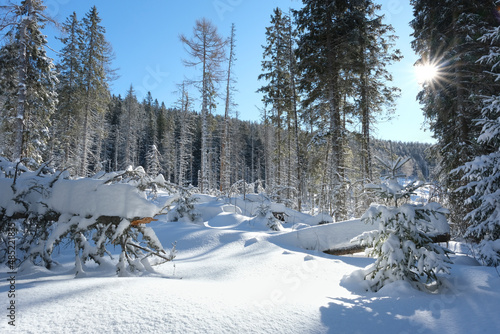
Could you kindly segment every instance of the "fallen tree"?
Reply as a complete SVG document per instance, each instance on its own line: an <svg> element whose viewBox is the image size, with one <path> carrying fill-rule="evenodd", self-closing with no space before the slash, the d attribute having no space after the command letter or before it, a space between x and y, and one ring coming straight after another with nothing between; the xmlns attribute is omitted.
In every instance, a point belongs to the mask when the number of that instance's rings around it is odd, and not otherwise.
<svg viewBox="0 0 500 334"><path fill-rule="evenodd" d="M9 260L9 241L16 239L16 265L27 261L50 269L54 263L52 256L55 247L64 242L72 243L75 248L75 260L76 274L82 273L85 261L92 260L101 265L103 256L111 255L107 249L108 245L121 246L121 251L117 267L117 274L121 276L152 269L148 259L154 256L164 261L171 261L175 256L175 246L166 252L154 231L146 225L164 210L178 196L172 195L167 202L157 204L147 198L147 189L170 188L161 176L154 179L147 176L141 167L113 173L101 173L91 178L72 179L67 172L57 172L44 165L34 172L19 164L14 164L0 157L0 262L12 264L12 255Z"/></svg>

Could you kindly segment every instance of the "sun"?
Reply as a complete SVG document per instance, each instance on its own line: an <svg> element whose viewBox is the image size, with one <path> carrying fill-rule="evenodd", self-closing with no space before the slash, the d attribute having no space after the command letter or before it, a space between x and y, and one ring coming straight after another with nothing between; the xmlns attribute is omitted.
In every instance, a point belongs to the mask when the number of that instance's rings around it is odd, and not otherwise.
<svg viewBox="0 0 500 334"><path fill-rule="evenodd" d="M415 76L418 84L423 85L424 83L433 81L438 75L438 68L435 64L428 63L424 64L414 65Z"/></svg>

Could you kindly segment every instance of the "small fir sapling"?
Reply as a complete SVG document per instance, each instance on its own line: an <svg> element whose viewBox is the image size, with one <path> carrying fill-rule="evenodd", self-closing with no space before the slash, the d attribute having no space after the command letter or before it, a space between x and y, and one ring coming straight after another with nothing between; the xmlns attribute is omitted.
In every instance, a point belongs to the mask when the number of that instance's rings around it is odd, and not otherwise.
<svg viewBox="0 0 500 334"><path fill-rule="evenodd" d="M398 160L384 165L390 168L391 174L380 186L368 186L371 191L376 191L380 198L393 202L394 206L376 204L371 206L361 218L364 223L378 225L378 230L364 233L353 240L360 242L362 246L367 246L369 255L377 258L374 264L366 269L364 277L368 282L372 291L377 291L389 283L402 280L419 289L435 290L439 287L441 280L438 274L442 272L448 274L451 261L448 256L450 251L438 245L433 243L431 236L442 230L443 220L446 224L446 215L448 211L436 203L421 204L417 205L407 203L397 207L398 200L409 196L415 190L415 186L405 187L398 184L396 178L398 169L406 162L398 158Z"/></svg>
<svg viewBox="0 0 500 334"><path fill-rule="evenodd" d="M194 205L198 199L193 195L193 188L179 187L179 194L178 198L174 202L175 206L172 219L174 221L179 221L196 222L200 215L196 210Z"/></svg>
<svg viewBox="0 0 500 334"><path fill-rule="evenodd" d="M269 202L263 201L262 201L256 209L256 218L262 220L264 220L267 227L274 231L281 231L282 229L282 225L280 221L275 217L271 209L271 206Z"/></svg>

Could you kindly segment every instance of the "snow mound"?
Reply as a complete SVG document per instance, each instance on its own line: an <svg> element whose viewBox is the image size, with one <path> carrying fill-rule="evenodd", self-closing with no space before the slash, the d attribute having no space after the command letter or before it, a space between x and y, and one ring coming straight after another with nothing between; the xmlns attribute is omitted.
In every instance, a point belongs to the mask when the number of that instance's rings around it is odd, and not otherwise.
<svg viewBox="0 0 500 334"><path fill-rule="evenodd" d="M364 224L360 219L341 222L314 226L272 236L268 240L282 246L322 251L332 249L353 246L351 240L362 233L373 230L374 226Z"/></svg>
<svg viewBox="0 0 500 334"><path fill-rule="evenodd" d="M239 226L243 222L248 221L248 217L235 213L232 213L224 211L224 206L222 206L223 211L217 215L206 222L205 221L205 226L213 228L235 228Z"/></svg>

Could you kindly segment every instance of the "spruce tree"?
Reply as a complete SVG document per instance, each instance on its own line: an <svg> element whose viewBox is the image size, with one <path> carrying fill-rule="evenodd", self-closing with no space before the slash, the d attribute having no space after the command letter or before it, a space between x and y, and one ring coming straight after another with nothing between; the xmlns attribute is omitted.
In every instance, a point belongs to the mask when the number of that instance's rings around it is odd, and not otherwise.
<svg viewBox="0 0 500 334"><path fill-rule="evenodd" d="M356 12L355 1L303 0L304 7L295 12L297 27L299 34L297 49L298 67L301 77L299 85L301 91L305 93L303 104L304 110L312 110L319 111L319 119L323 122L320 127L324 129L320 134L323 138L328 140L325 169L328 165L328 179L323 181L321 186L324 193L323 198L328 197L329 210L335 220L346 219L346 184L344 163L345 135L345 126L343 118L345 112L343 108L347 91L352 85L349 79L352 68L349 63L356 49L351 42L356 36L356 29L357 21L352 18Z"/></svg>
<svg viewBox="0 0 500 334"><path fill-rule="evenodd" d="M57 106L57 113L54 118L54 123L55 133L52 135L58 139L56 154L62 155L60 165L63 169L74 164L79 159L75 155L75 148L77 147L78 121L81 114L82 107L80 98L82 95L82 71L83 69L81 56L84 48L83 37L83 30L75 12L67 20L62 26L64 37L58 38L64 45L60 53L61 59L57 66L59 82L58 91L59 102Z"/></svg>
<svg viewBox="0 0 500 334"><path fill-rule="evenodd" d="M120 131L120 122L122 118L123 108L123 100L120 95L116 96L113 95L109 104L108 109L109 110L106 114L107 119L105 123L109 126L108 130L108 134L106 144L106 159L108 162L108 171L118 171L121 166L121 153L120 144L122 140L122 135Z"/></svg>
<svg viewBox="0 0 500 334"><path fill-rule="evenodd" d="M158 148L157 129L157 124L156 126L157 118L156 112L153 106L153 98L150 91L148 92L142 103L142 109L144 113L144 117L143 126L142 125L143 130L140 135L139 152L139 165L143 166L147 166L147 156L150 149L153 144Z"/></svg>
<svg viewBox="0 0 500 334"><path fill-rule="evenodd" d="M284 171L286 152L285 138L286 124L285 120L292 111L292 102L293 98L292 94L289 69L291 59L290 54L293 41L289 33L291 23L289 17L283 14L280 8L275 8L271 17L271 25L266 28L266 39L267 43L264 47L262 66L262 74L259 75L259 80L266 80L266 84L257 91L264 94L263 101L266 107L271 106L270 121L273 126L275 141L275 145L274 152L272 153L276 179L265 186L271 188L274 184L278 187L286 185L287 176Z"/></svg>
<svg viewBox="0 0 500 334"><path fill-rule="evenodd" d="M456 171L464 174L463 179L469 182L458 190L467 196L466 204L472 205L474 209L469 212L465 218L470 225L465 236L479 243L478 254L484 264L494 266L500 265L500 96L497 91L493 95L485 97L483 101L484 107L481 112L481 118L475 121L481 128L481 132L478 141L489 153L477 156ZM493 77L500 78L500 74L498 70L500 49L500 28L496 27L487 32L481 39L489 48L489 52L479 60L491 67L491 73Z"/></svg>
<svg viewBox="0 0 500 334"><path fill-rule="evenodd" d="M123 157L120 168L125 169L129 166L139 166L139 146L143 124L142 120L144 119L144 111L136 98L135 91L131 84L123 103L123 109L120 122L120 133L122 134L121 153Z"/></svg>
<svg viewBox="0 0 500 334"><path fill-rule="evenodd" d="M80 157L79 170L80 175L85 176L89 173L93 165L95 166L98 162L100 152L93 151L93 144L96 137L96 130L97 122L100 118L100 114L105 113L110 97L109 91L110 71L109 67L112 57L112 52L111 47L105 36L105 29L101 24L101 19L95 5L86 15L83 20L84 40L84 48L82 54L82 108L79 121L79 136L80 140L78 153Z"/></svg>
<svg viewBox="0 0 500 334"><path fill-rule="evenodd" d="M47 145L49 137L50 118L55 111L57 100L56 85L57 81L55 69L51 59L47 55L45 50L47 43L46 37L41 31L47 22L54 22L46 16L42 0L23 0L20 5L10 5L1 7L4 16L1 29L5 29L8 40L0 51L0 93L3 97L4 101L2 112L3 131L7 131L10 135L4 135L2 146L5 150L4 154L13 160L19 161L23 158L27 158L36 164L47 158Z"/></svg>
<svg viewBox="0 0 500 334"><path fill-rule="evenodd" d="M189 161L192 157L190 151L192 139L192 122L190 113L191 101L185 83L181 84L181 96L179 102L180 108L177 116L178 130L178 139L176 143L177 146L176 151L176 157L177 171L175 178L177 184L182 187L186 185L187 181L187 174Z"/></svg>
<svg viewBox="0 0 500 334"><path fill-rule="evenodd" d="M492 90L498 89L498 85L488 73L490 67L478 61L482 55L487 54L487 46L477 40L491 28L497 25L495 16L491 14L495 9L493 1L475 1L461 0L452 2L446 1L412 0L415 19L410 23L414 30L412 47L419 56L419 63L437 66L438 74L432 81L424 83L418 98L438 142L437 147L442 158L439 168L441 180L445 188L449 190L448 199L456 235L463 236L467 228L467 222L463 220L468 211L474 208L464 205L465 195L453 190L464 184L459 173L449 173L454 169L463 165L479 153L483 153L484 147L475 143L481 129L473 120L481 117L482 95L490 96Z"/></svg>
<svg viewBox="0 0 500 334"><path fill-rule="evenodd" d="M156 100L154 109L155 108L157 115L157 130L158 146L162 159L162 172L166 180L173 181L177 171L176 166L177 162L176 155L176 145L180 145L176 139L176 118L175 114L172 110L168 110L163 103L160 107ZM182 124L178 124L178 126L182 126Z"/></svg>
<svg viewBox="0 0 500 334"><path fill-rule="evenodd" d="M146 157L147 171L148 175L155 177L160 173L161 167L161 156L159 151L156 146L155 144L151 145L149 149Z"/></svg>
<svg viewBox="0 0 500 334"><path fill-rule="evenodd" d="M376 120L376 115L382 113L386 108L390 112L394 107L394 102L400 89L388 86L392 79L392 75L387 71L387 66L394 62L402 59L399 50L391 51L396 37L392 34L395 30L389 25L383 24L381 16L376 15L376 11L380 9L380 5L376 5L370 0L359 1L356 14L357 26L353 28L357 35L354 42L358 48L358 54L354 63L355 71L358 76L356 87L356 97L357 112L361 121L361 150L362 162L361 166L362 176L362 185L373 180L371 145L371 129Z"/></svg>
<svg viewBox="0 0 500 334"><path fill-rule="evenodd" d="M437 275L441 272L450 274L448 265L451 261L448 256L449 250L433 243L432 236L437 234L447 227L447 220L446 215L448 211L436 203L430 203L423 205L408 204L398 205L398 201L411 195L415 189L415 185L403 186L397 182L398 170L410 159L399 159L395 161L383 162L390 174L381 185L368 185L368 189L376 192L382 200L387 200L395 205L372 205L361 218L364 222L378 227L377 231L366 232L355 239L365 246L369 247L369 255L376 257L375 263L365 270L364 279L368 281L371 291L377 291L391 282L406 281L418 289L428 289L433 291L439 288L442 279Z"/></svg>
<svg viewBox="0 0 500 334"><path fill-rule="evenodd" d="M0 68L0 122L0 151L3 156L10 160L14 160L14 142L16 125L14 120L15 110L17 73L15 64L17 55L16 48L14 42L14 36L9 36L9 40L0 49L0 61L2 66Z"/></svg>

